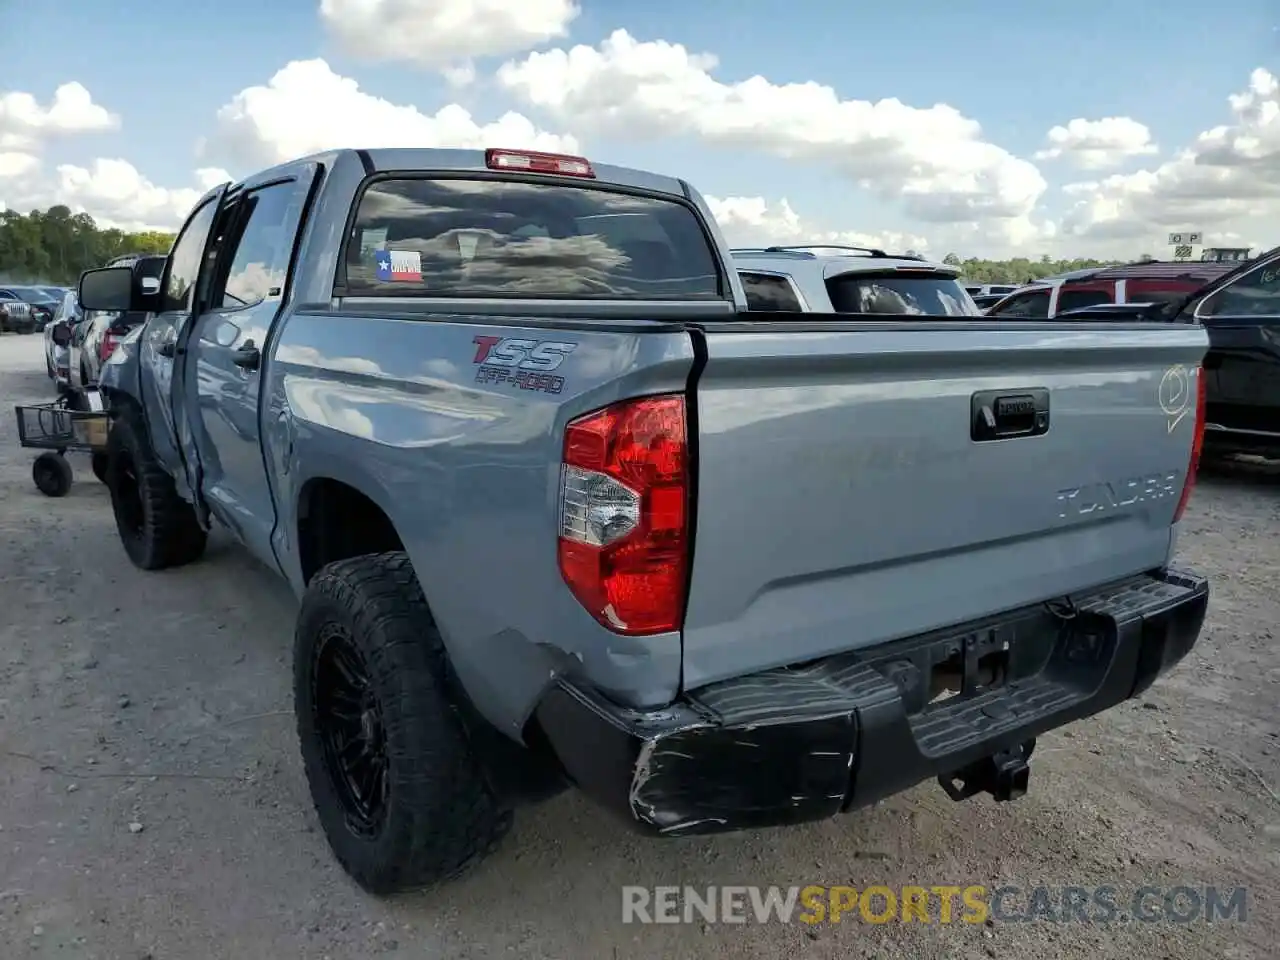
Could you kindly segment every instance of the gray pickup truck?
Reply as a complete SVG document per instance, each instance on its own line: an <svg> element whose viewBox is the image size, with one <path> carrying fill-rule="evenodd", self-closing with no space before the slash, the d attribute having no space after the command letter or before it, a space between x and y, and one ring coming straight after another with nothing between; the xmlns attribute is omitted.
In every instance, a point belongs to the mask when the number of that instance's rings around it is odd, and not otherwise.
<svg viewBox="0 0 1280 960"><path fill-rule="evenodd" d="M492 849L509 827L513 809L573 784L651 835L679 836L829 818L936 777L953 797L1021 795L1036 736L1136 696L1187 654L1199 635L1209 596L1206 580L1170 567L1177 523L1192 489L1203 428L1199 367L1208 339L1196 324L992 323L980 317L750 311L728 247L700 194L680 179L525 151L339 150L285 164L205 194L179 232L156 293L129 266L86 271L78 287L83 309L148 313L105 364L101 382L112 412L107 477L123 547L136 566L151 570L197 560L216 519L300 596L294 651L297 728L311 794L334 855L363 888L382 893L450 878Z"/></svg>

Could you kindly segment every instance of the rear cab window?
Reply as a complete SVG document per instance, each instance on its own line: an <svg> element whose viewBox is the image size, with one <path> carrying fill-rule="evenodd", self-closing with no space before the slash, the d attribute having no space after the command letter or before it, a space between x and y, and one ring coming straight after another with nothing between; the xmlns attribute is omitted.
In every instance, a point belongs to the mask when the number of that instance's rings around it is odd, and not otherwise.
<svg viewBox="0 0 1280 960"><path fill-rule="evenodd" d="M586 183L580 185L492 178L404 173L376 176L360 195L344 258L346 296L614 300L723 300L728 297L712 243L692 208L681 201Z"/></svg>
<svg viewBox="0 0 1280 960"><path fill-rule="evenodd" d="M833 311L841 313L944 317L978 317L983 315L968 293L955 276L931 271L894 270L881 273L851 272L827 278L826 284Z"/></svg>

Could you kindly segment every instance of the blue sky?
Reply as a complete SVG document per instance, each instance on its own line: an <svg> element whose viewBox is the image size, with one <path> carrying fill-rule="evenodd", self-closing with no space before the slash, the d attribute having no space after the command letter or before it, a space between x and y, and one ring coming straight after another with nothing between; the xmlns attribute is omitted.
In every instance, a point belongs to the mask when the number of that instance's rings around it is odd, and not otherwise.
<svg viewBox="0 0 1280 960"><path fill-rule="evenodd" d="M1247 88L1252 70L1261 67L1280 73L1280 6L1277 0L1243 0L1220 12L1199 2L1030 4L995 0L965 4L926 0L908 5L773 0L625 3L620 0L583 0L565 36L536 44L536 49L598 44L619 27L639 41L663 40L719 57L712 75L727 84L759 74L775 85L814 82L832 87L842 99L897 99L918 109L944 102L981 125L981 140L1035 163L1048 185L1027 216L1047 232L1018 240L1058 252L1058 244L1086 253L1116 242L1148 247L1166 226L1147 208L1145 225L1097 228L1097 210L1084 234L1063 236L1063 221L1085 193L1062 194L1061 185L1156 168L1211 127L1234 123L1226 98ZM45 104L59 84L75 79L123 121L118 129L57 138L41 145L42 171L103 157L127 159L151 184L190 188L195 167L220 166L244 174L230 153L197 157L196 144L213 133L216 112L244 88L263 84L290 61L323 57L335 73L358 81L363 92L431 114L452 102L467 108L481 126L514 108L543 130L575 135L588 155L684 176L713 197L785 198L805 224L824 231L896 231L938 242L997 248L1018 231L974 232L972 223L924 221L901 203L893 185L870 190L833 155L830 163L787 160L776 151L689 135L630 138L539 109L492 80L500 63L525 57L524 50L475 59L478 82L456 90L430 67L358 57L320 21L317 0L278 0L272 5L233 0L207 5L135 0L118 6L83 0L41 5L0 1L0 35L23 41L7 44L0 92L23 89ZM1055 124L1127 116L1147 126L1160 153L1129 157L1100 170L1083 171L1066 158L1032 160ZM1227 218L1202 226L1234 237L1252 226Z"/></svg>

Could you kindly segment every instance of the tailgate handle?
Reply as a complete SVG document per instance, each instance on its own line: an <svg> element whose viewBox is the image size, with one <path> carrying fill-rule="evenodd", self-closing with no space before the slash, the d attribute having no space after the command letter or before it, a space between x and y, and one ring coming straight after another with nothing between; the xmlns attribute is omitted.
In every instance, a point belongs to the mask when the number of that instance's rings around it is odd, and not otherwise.
<svg viewBox="0 0 1280 960"><path fill-rule="evenodd" d="M971 400L971 439L978 442L1044 435L1050 427L1049 392L1046 388L1030 388L1013 391L984 391L973 394Z"/></svg>

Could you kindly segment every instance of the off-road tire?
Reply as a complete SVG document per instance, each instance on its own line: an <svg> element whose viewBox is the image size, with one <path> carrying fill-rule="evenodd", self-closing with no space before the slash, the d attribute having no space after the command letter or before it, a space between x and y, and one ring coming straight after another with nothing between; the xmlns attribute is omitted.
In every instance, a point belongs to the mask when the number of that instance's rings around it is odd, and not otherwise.
<svg viewBox="0 0 1280 960"><path fill-rule="evenodd" d="M427 886L456 877L495 849L512 825L512 810L496 797L477 760L454 703L445 648L406 553L393 552L333 562L314 575L303 596L295 635L294 688L297 729L304 768L317 814L332 851L344 870L366 891L380 895ZM385 729L387 798L377 827L363 835L351 826L339 779L326 759L325 739L318 721L315 684L323 635L339 629L362 656Z"/></svg>
<svg viewBox="0 0 1280 960"><path fill-rule="evenodd" d="M207 534L199 525L193 507L178 495L172 478L155 458L145 431L134 410L126 410L113 421L108 437L106 482L111 494L113 512L125 552L136 566L145 570L155 570L188 564L199 558L205 549Z"/></svg>

